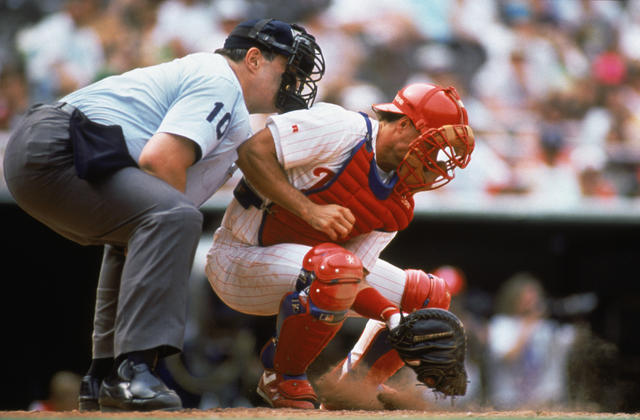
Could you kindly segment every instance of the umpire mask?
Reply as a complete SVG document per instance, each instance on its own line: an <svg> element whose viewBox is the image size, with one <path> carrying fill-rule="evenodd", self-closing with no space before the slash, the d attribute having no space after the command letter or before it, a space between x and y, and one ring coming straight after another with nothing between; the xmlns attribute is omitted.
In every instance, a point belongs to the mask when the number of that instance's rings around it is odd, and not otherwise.
<svg viewBox="0 0 640 420"><path fill-rule="evenodd" d="M276 102L276 106L282 113L298 109L306 109L312 105L317 94L317 84L323 76L325 71L325 64L321 50L314 37L306 32L303 27L293 24L294 38L292 49L282 81Z"/></svg>
<svg viewBox="0 0 640 420"><path fill-rule="evenodd" d="M247 43L264 47L275 53L283 55L288 58L286 69L276 99L276 108L282 113L299 109L306 109L312 105L317 94L317 82L323 77L325 69L324 58L320 48L312 35L308 34L304 28L295 24L290 24L274 19L265 19L261 20L252 20L239 24L230 34L225 43L225 48L245 48L249 46Z"/></svg>

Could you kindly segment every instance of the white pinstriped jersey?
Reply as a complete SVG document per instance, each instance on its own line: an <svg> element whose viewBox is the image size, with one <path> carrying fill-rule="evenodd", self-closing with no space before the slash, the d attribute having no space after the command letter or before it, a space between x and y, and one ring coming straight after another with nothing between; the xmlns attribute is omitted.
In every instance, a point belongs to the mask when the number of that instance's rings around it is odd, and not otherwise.
<svg viewBox="0 0 640 420"><path fill-rule="evenodd" d="M367 128L364 117L357 112L349 111L337 105L319 102L308 111L296 111L270 117L266 123L273 136L278 159L285 169L289 182L298 189L302 190L310 188L329 175L329 170L333 175L340 169L349 157L353 149L367 135ZM228 207L222 222L222 226L232 231L234 236L244 244L258 245L258 232L262 218L262 211L252 207L246 210L234 199ZM387 232L372 232L353 239L346 243L344 247L359 256L368 270L372 268L380 253L396 234ZM378 122L372 119L372 136L375 142L378 126Z"/></svg>
<svg viewBox="0 0 640 420"><path fill-rule="evenodd" d="M258 246L258 235L263 212L252 206L246 209L234 198L226 211L221 225L214 234L213 243L208 253L205 269L209 282L217 294L229 307L244 313L259 315L272 315L278 312L280 301L285 294L295 290L295 282L302 266L303 257L310 248L304 244L282 243L266 247ZM267 126L272 132L278 157L292 185L301 190L314 186L330 172L334 173L343 166L354 148L367 134L366 122L362 115L332 104L318 103L309 110L297 111L270 117L267 121ZM377 258L397 233L373 231L356 237L343 244L345 248L358 255L369 272L365 280L394 304L400 305L406 279L405 271ZM377 121L371 120L374 146L378 128Z"/></svg>

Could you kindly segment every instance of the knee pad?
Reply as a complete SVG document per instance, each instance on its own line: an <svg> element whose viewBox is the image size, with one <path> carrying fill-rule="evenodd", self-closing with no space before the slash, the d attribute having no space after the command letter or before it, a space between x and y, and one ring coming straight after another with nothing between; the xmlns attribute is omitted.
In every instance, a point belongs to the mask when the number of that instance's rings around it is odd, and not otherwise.
<svg viewBox="0 0 640 420"><path fill-rule="evenodd" d="M355 299L361 281L364 275L362 263L358 257L352 253L342 248L329 252L316 259L313 271L315 277L310 285L308 294L311 301L315 306L323 310L338 311L346 311L351 307Z"/></svg>
<svg viewBox="0 0 640 420"><path fill-rule="evenodd" d="M307 291L287 293L281 302L278 318L277 343L273 357L273 367L277 372L290 375L303 374L311 363L320 353L339 330L356 296L359 284L363 276L363 267L357 256L341 248L315 257L312 266L313 279Z"/></svg>
<svg viewBox="0 0 640 420"><path fill-rule="evenodd" d="M305 255L302 262L302 267L296 283L296 291L301 291L308 287L315 278L315 275L314 271L319 259L327 255L339 252L346 251L346 250L338 245L331 243L322 243L311 248Z"/></svg>
<svg viewBox="0 0 640 420"><path fill-rule="evenodd" d="M401 302L401 307L404 312L412 312L418 309L429 307L434 308L448 309L451 301L451 296L446 282L441 278L431 274L425 273L423 270L405 269L406 277L405 287Z"/></svg>
<svg viewBox="0 0 640 420"><path fill-rule="evenodd" d="M307 272L306 278L310 280L310 284L305 289L289 293L282 298L278 320L278 332L286 320L294 315L309 314L312 318L329 323L342 321L353 304L358 291L359 285L364 275L362 263L357 256L341 247L333 244L322 244L311 249L305 256L302 271Z"/></svg>

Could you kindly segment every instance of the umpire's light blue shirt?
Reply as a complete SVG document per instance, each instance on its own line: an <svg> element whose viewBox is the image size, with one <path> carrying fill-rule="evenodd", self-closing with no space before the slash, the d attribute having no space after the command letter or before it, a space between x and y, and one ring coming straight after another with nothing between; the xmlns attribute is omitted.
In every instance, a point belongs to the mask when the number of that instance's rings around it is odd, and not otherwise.
<svg viewBox="0 0 640 420"><path fill-rule="evenodd" d="M96 123L121 126L130 154L137 161L146 142L157 132L165 132L184 136L194 141L200 147L201 157L187 172L187 196L198 206L209 198L223 185L233 172L237 147L252 135L249 116L238 80L224 57L213 53L196 53L163 64L132 70L121 75L111 76L63 97L61 101L74 105Z"/></svg>

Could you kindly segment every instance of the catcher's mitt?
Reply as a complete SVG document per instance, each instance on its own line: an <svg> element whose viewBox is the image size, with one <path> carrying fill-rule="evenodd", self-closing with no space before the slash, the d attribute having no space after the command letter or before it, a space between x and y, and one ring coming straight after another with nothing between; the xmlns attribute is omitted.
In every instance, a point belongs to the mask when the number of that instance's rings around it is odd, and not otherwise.
<svg viewBox="0 0 640 420"><path fill-rule="evenodd" d="M442 309L428 308L418 310L404 317L399 326L389 332L389 340L391 344L398 352L403 361L416 372L418 380L428 386L448 396L462 395L466 394L467 378L464 362L466 351L466 339L462 322L452 313Z"/></svg>

